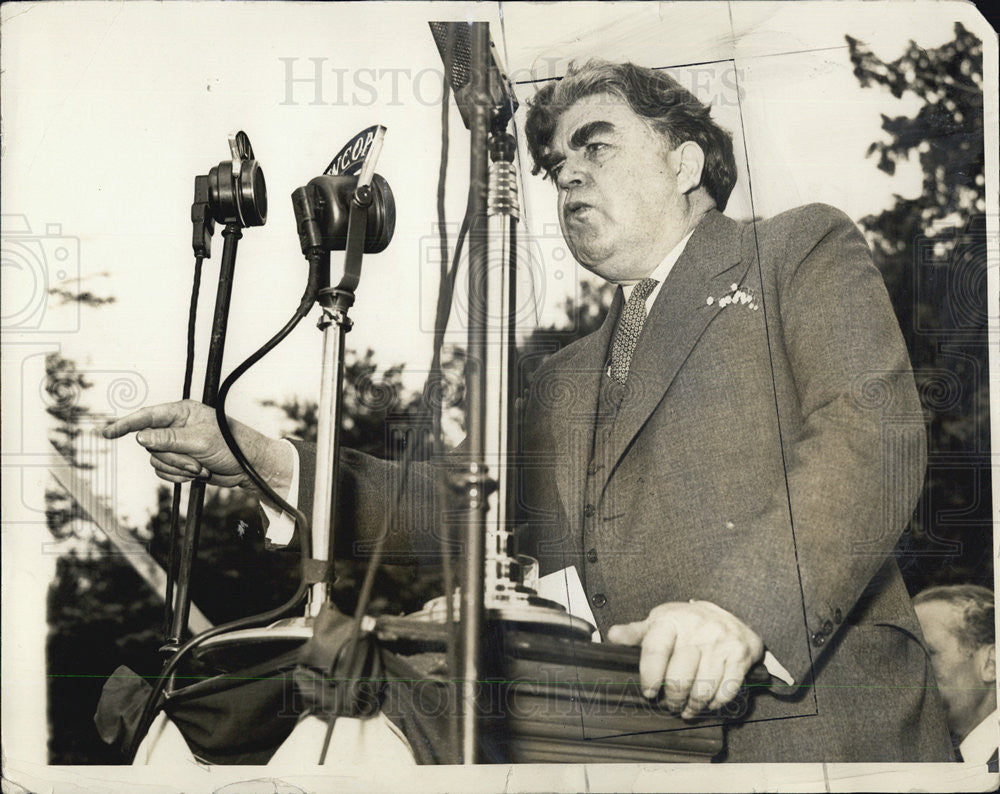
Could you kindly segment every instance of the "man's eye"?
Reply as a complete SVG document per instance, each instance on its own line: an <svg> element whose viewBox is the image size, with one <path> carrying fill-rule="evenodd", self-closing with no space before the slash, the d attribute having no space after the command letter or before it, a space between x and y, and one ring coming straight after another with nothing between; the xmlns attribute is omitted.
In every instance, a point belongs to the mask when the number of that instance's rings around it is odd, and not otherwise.
<svg viewBox="0 0 1000 794"><path fill-rule="evenodd" d="M586 145L586 151L588 155L595 155L608 146L608 144L601 142L591 142Z"/></svg>
<svg viewBox="0 0 1000 794"><path fill-rule="evenodd" d="M550 167L547 172L547 176L553 181L557 180L560 173L563 167L563 163L560 163Z"/></svg>

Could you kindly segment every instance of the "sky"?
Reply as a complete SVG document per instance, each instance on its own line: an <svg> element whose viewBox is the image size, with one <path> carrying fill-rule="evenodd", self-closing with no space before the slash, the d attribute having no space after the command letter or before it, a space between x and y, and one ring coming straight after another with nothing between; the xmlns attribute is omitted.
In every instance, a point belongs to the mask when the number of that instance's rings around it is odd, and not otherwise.
<svg viewBox="0 0 1000 794"><path fill-rule="evenodd" d="M227 134L238 127L248 132L267 179L270 213L265 227L248 229L240 242L224 368L227 372L285 322L301 294L306 269L298 249L289 194L322 170L346 139L374 122L390 128L379 168L392 184L397 204L396 238L384 254L367 257L347 344L357 350L374 349L379 364L406 363L408 386L419 385L429 362L431 317L437 288L435 188L439 154L440 59L425 24L428 18L487 18L523 107L538 81L560 75L569 60L594 55L656 66L701 63L672 73L712 105L717 119L735 135L742 176L728 212L735 217L751 217L747 162L752 163L753 210L764 217L809 201L831 202L856 219L889 203L892 193L912 194L920 188L916 166L888 179L864 153L880 135L880 112L904 113L913 108L877 89L861 90L850 70L843 34L851 33L887 59L898 56L909 37L932 47L951 37L954 4L898 8L891 4L837 4L803 9L794 4L581 4L560 17L561 31L553 35L551 7L517 4L495 5L417 5L151 3L58 5L5 8L3 211L50 247L67 237L71 252L64 269L51 256L45 274L51 287L63 280L116 301L96 309L50 304L38 311L37 273L5 267L5 318L15 317L17 338L48 341L79 362L95 382L90 407L102 415L179 397L192 264L189 215L193 177L227 157ZM560 305L577 289L580 275L557 231L552 184L526 174L523 179L523 245L531 248L534 302L524 306L523 328L560 319ZM248 374L230 398L231 413L275 434L282 428L278 411L259 408L259 399L316 395L320 336L312 322L304 322L281 348ZM448 225L457 229L464 201L468 143L457 111L451 113ZM114 495L125 518L139 523L155 489L131 476L144 458L119 444L116 465L131 474ZM205 267L195 394L203 365L222 241L217 233L213 257Z"/></svg>
<svg viewBox="0 0 1000 794"><path fill-rule="evenodd" d="M844 35L855 36L886 60L899 57L910 38L929 49L951 39L955 20L976 29L976 12L965 3L525 3L56 3L2 5L2 88L3 337L3 423L5 520L37 528L42 522L46 415L40 398L44 352L57 351L77 361L94 384L85 401L102 418L180 397L192 265L190 211L194 176L227 159L229 131L246 130L268 181L269 211L266 226L246 230L239 249L224 368L227 373L282 325L298 303L305 276L289 195L321 171L352 134L377 122L389 128L378 171L392 184L398 212L394 241L384 253L366 257L347 344L356 350L373 349L381 366L405 363L409 386L419 385L429 363L432 313L437 289L435 190L440 152L441 62L426 24L428 19L486 20L523 105L540 81L561 75L571 59L596 56L673 69L675 77L712 105L717 120L734 133L741 177L728 212L735 217L768 216L813 200L837 205L856 220L920 189L916 163L888 178L865 152L881 136L881 114L906 115L916 107L877 88L861 89L851 71ZM531 176L521 140L523 244L531 254L534 302L524 308L524 327L559 320L561 303L578 289L579 273L557 231L553 185ZM230 399L230 413L274 435L281 430L280 415L259 400L317 396L320 342L312 314L280 348L242 380ZM104 485L117 512L131 524L144 524L158 484L138 446L128 440L104 447ZM465 201L469 144L458 112L452 107L447 216L453 240ZM223 241L217 233L202 285L197 373L202 368ZM59 285L114 297L114 303L97 308L61 306L43 290Z"/></svg>

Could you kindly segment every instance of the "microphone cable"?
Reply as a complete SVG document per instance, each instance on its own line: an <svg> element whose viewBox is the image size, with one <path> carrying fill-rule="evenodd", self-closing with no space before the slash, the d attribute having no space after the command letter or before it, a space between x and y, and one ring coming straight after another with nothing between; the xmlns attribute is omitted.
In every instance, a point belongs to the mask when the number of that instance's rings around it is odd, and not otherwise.
<svg viewBox="0 0 1000 794"><path fill-rule="evenodd" d="M470 189L465 215L456 243L456 249L451 269L447 269L448 255L448 240L445 209L446 180L450 143L449 122L450 104L449 100L450 82L447 76L451 72L455 33L453 26L448 26L441 108L441 148L437 190L437 205L441 266L439 291L436 309L432 356L427 385L433 387L436 378L439 400L430 400L432 431L432 450L439 454L443 446L442 415L446 389L441 363L441 356L445 330L449 319L460 253L470 224L472 195ZM446 647L445 652L446 667L453 682L457 681L458 656L454 609L454 574L451 556L451 533L442 520L438 523L442 564L442 580L445 602ZM454 709L448 720L448 745L451 763L461 763L459 712ZM437 490L440 503L445 506L448 495L448 485L440 474L437 478ZM458 704L458 691L451 683L454 700Z"/></svg>
<svg viewBox="0 0 1000 794"><path fill-rule="evenodd" d="M311 558L311 536L305 530L307 523L304 513L276 493L250 462L234 437L225 410L225 401L234 383L286 338L301 320L305 318L315 302L319 286L322 255L318 250L311 249L308 255L309 271L306 289L295 312L282 329L232 371L220 387L215 412L220 431L232 454L256 488L283 511L293 516L300 533L300 543L305 559Z"/></svg>
<svg viewBox="0 0 1000 794"><path fill-rule="evenodd" d="M429 396L436 383L444 394L441 360L444 340L450 317L458 268L464 243L471 225L474 211L473 192L470 186L465 213L449 268L447 253L448 246L444 212L445 186L449 143L448 124L448 83L446 79L442 103L442 146L437 189L437 203L441 258L441 274L436 308L431 367L422 393ZM418 443L407 444L400 462L400 473L394 494L367 566L353 617L351 632L343 657L347 662L346 680L351 688L343 702L352 702L355 689L360 685L364 662L364 646L360 644L361 627L371 596L377 571L381 564L385 542L402 503L408 475ZM447 635L446 656L452 677L456 675L457 655L455 647L452 585L453 575L450 557L449 537L444 527L439 526L445 595ZM442 400L431 400L433 445L435 453L443 446L441 435L441 416ZM456 762L458 758L458 727L454 720L449 720L451 752ZM324 763L332 735L334 722L328 724L318 764ZM447 486L442 484L437 491L444 497Z"/></svg>
<svg viewBox="0 0 1000 794"><path fill-rule="evenodd" d="M173 602L176 561L176 550L179 534L179 521L182 493L182 483L174 483L170 517L167 575L164 610L164 636L168 638L173 618ZM204 258L204 254L199 252L195 257L194 274L189 307L187 330L187 343L184 376L182 391L182 400L190 400L194 366L197 311Z"/></svg>
<svg viewBox="0 0 1000 794"><path fill-rule="evenodd" d="M273 609L212 627L188 640L165 665L148 698L127 753L128 762L133 763L141 741L148 730L166 684L182 659L196 647L211 638L228 632L250 628L277 620L302 603L308 591L305 575L306 561L311 558L311 537L307 530L307 522L304 513L279 496L255 469L236 442L224 411L225 399L236 380L286 338L311 309L318 291L320 254L309 256L309 274L306 288L299 305L284 327L231 373L220 387L216 408L216 415L220 430L228 447L255 487L282 510L292 516L299 534L302 563L302 573L298 588L288 600Z"/></svg>
<svg viewBox="0 0 1000 794"><path fill-rule="evenodd" d="M225 412L225 400L236 381L286 338L310 310L316 299L322 254L312 249L307 256L309 261L308 283L298 308L283 328L236 368L220 386L216 407L216 418L225 443L244 472L259 492L280 509L293 517L300 541L302 568L298 589L286 602L270 610L215 626L189 639L165 665L145 705L127 755L128 761L132 763L159 703L166 684L184 657L202 643L215 636L272 622L303 602L309 587L306 577L307 561L311 559L311 538L304 513L276 493L250 462L236 440ZM346 656L353 673L352 684L360 674L358 654L362 620L370 600L376 573L380 565L386 537L401 504L407 476L418 444L410 444L400 462L401 473L392 502L370 560L359 596ZM442 276L438 296L431 368L425 393L435 380L441 380L441 354L450 314L458 268L464 243L472 221L472 187L450 267L446 267L446 257L442 261ZM194 346L194 326L201 260L196 260L196 285L192 292L192 306L189 312L188 355L184 387L185 399L189 399ZM439 218L443 219L444 191L448 147L447 112L442 109L442 162L439 174L438 199ZM440 406L432 406L435 413L433 424L435 450L441 447ZM446 593L446 610L450 629L453 622L451 593ZM452 579L450 561L446 552L443 562L447 580ZM446 230L441 225L442 251L447 251ZM453 636L449 629L449 656L454 657ZM330 731L322 749L325 757Z"/></svg>

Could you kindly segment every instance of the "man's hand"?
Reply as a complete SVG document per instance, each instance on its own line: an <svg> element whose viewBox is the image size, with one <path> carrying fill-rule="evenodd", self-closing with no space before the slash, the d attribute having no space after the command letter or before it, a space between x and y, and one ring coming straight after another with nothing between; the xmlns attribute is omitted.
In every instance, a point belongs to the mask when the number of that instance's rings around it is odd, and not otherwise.
<svg viewBox="0 0 1000 794"><path fill-rule="evenodd" d="M707 708L713 710L720 708L735 697L748 671L764 655L764 646L759 636L732 614L707 601L665 603L653 608L645 621L613 626L607 634L611 643L642 646L639 669L642 692L649 698L656 697L662 685L667 706L688 720Z"/></svg>
<svg viewBox="0 0 1000 794"><path fill-rule="evenodd" d="M109 424L102 431L104 438L118 438L132 432L137 432L136 440L151 453L150 462L159 478L176 483L199 478L224 487L250 487L250 482L229 450L219 430L214 409L192 400L147 407ZM292 452L278 440L272 439L241 423L230 420L234 436L246 456L268 483L280 494L286 493L290 484L292 468Z"/></svg>

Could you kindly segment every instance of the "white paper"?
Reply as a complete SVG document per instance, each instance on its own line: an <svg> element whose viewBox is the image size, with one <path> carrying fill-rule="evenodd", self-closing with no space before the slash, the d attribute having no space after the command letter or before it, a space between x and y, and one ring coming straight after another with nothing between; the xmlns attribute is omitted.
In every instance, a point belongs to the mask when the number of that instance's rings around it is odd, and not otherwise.
<svg viewBox="0 0 1000 794"><path fill-rule="evenodd" d="M575 566L570 566L539 578L537 590L539 596L558 603L564 607L569 614L586 620L592 625L596 626L596 621L583 588L582 582ZM592 635L592 642L601 642L600 632L596 628Z"/></svg>

